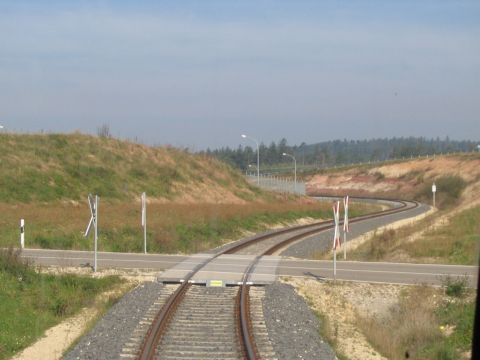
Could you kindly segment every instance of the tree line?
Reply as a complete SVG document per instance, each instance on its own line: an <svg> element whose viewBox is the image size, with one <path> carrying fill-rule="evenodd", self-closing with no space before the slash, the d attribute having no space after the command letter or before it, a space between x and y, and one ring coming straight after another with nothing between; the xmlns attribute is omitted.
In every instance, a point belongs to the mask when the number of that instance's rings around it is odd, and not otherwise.
<svg viewBox="0 0 480 360"><path fill-rule="evenodd" d="M277 142L271 142L268 146L263 143L259 144L261 168L270 168L288 163L292 161L281 154L286 153L295 156L299 167L304 166L323 168L337 165L373 161L382 161L400 158L421 156L453 152L471 152L477 150L478 142L467 140L452 140L447 137L443 139L429 139L422 137L388 138L364 140L335 140L309 144L303 143L299 145L290 146L285 138ZM241 145L236 148L224 147L212 150L208 149L202 153L225 161L237 168L244 170L256 165L256 148Z"/></svg>

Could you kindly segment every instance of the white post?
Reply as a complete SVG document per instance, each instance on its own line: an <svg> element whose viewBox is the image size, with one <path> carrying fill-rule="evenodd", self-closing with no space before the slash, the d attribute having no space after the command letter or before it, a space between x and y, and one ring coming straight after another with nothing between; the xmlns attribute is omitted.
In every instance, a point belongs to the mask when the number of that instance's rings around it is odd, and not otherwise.
<svg viewBox="0 0 480 360"><path fill-rule="evenodd" d="M20 245L21 249L24 249L25 243L24 232L25 228L25 224L24 219L21 219L20 222Z"/></svg>
<svg viewBox="0 0 480 360"><path fill-rule="evenodd" d="M336 281L336 249L339 244L339 239L340 235L339 230L339 213L340 203L341 202L337 201L333 203L334 223L334 235L333 244L334 264L334 281Z"/></svg>
<svg viewBox="0 0 480 360"><path fill-rule="evenodd" d="M344 260L346 260L347 242L347 234L349 231L349 227L348 208L349 202L349 198L348 194L345 198L344 196L344 222L343 226L344 238L344 245L343 243L344 249Z"/></svg>
<svg viewBox="0 0 480 360"><path fill-rule="evenodd" d="M434 182L432 186L433 200L433 205L434 209L436 205L435 197L436 193L436 185Z"/></svg>
<svg viewBox="0 0 480 360"><path fill-rule="evenodd" d="M147 254L147 234L146 211L146 194L144 191L142 194L142 224L144 232L144 253Z"/></svg>
<svg viewBox="0 0 480 360"><path fill-rule="evenodd" d="M336 248L334 248L334 281L336 281L336 258L337 260L336 252Z"/></svg>
<svg viewBox="0 0 480 360"><path fill-rule="evenodd" d="M99 199L98 195L95 195L95 212L94 227L95 225L94 232L94 272L98 271L97 270L97 260L98 232L98 211Z"/></svg>

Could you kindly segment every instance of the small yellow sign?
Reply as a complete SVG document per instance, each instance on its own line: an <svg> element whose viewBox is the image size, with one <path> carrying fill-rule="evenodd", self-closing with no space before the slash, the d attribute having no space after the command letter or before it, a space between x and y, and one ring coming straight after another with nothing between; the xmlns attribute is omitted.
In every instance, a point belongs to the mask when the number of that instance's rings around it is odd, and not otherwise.
<svg viewBox="0 0 480 360"><path fill-rule="evenodd" d="M224 285L222 280L210 280L209 282L209 286L212 287L223 287L223 285Z"/></svg>

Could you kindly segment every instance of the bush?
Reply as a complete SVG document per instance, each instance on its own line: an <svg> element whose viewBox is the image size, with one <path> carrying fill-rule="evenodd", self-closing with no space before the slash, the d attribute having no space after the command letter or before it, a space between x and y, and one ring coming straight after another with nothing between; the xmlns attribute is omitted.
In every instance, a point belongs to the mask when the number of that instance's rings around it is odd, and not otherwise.
<svg viewBox="0 0 480 360"><path fill-rule="evenodd" d="M443 281L443 285L445 289L445 293L449 296L456 297L462 297L466 291L467 285L467 278L465 277L461 277L453 278L449 276L447 276Z"/></svg>
<svg viewBox="0 0 480 360"><path fill-rule="evenodd" d="M34 271L30 266L27 260L21 258L21 251L11 248L6 249L0 249L0 271L8 273L24 281L27 281L36 275Z"/></svg>
<svg viewBox="0 0 480 360"><path fill-rule="evenodd" d="M449 175L447 176L443 176L438 178L434 181L436 185L437 189L436 198L436 206L440 208L448 207L453 205L457 202L461 195L467 184L465 180L459 176L453 175ZM421 190L417 192L415 198L420 201L431 202L432 196L431 183L427 183L422 186Z"/></svg>

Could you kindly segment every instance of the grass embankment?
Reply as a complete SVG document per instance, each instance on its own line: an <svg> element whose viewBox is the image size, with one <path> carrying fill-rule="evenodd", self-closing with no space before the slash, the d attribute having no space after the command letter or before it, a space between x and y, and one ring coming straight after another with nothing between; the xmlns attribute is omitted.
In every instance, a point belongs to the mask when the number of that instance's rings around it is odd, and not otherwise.
<svg viewBox="0 0 480 360"><path fill-rule="evenodd" d="M378 261L398 258L423 263L435 263L477 265L480 248L480 224L478 220L480 216L480 207L475 207L456 214L445 223L424 232L416 238L409 241L409 238L424 229L428 229L436 218L443 213L435 214L417 224L400 228L396 230L391 229L375 235L366 242L350 253L350 257L355 260L373 260Z"/></svg>
<svg viewBox="0 0 480 360"><path fill-rule="evenodd" d="M458 281L446 284L446 293L451 295L444 295L441 290L424 286L418 286L410 288L401 295L398 305L391 308L389 313L384 318L366 318L358 317L358 325L367 338L377 350L389 359L398 360L407 358L431 360L441 359L443 360L468 358L472 345L475 302L472 298L474 290L459 291L454 289L464 288L464 283L459 285Z"/></svg>
<svg viewBox="0 0 480 360"><path fill-rule="evenodd" d="M31 344L43 334L46 329L57 324L78 311L83 307L90 305L94 300L96 295L113 287L121 282L120 278L113 276L96 279L71 275L62 275L58 276L43 274L35 270L21 259L18 254L12 250L0 250L0 359L5 359Z"/></svg>
<svg viewBox="0 0 480 360"><path fill-rule="evenodd" d="M111 138L101 138L78 134L21 135L15 134L0 134L0 202L12 203L47 202L62 200L83 200L88 193L94 193L104 198L124 200L131 200L146 191L150 198L169 200L205 201L220 202L249 201L254 198L267 200L272 196L250 185L241 174L222 162L205 156L191 154L185 151L169 147L151 147Z"/></svg>
<svg viewBox="0 0 480 360"><path fill-rule="evenodd" d="M232 204L193 204L189 205L173 204L152 204L148 206L148 248L150 252L171 253L179 252L190 253L205 250L222 244L224 240L237 238L245 231L261 231L274 224L291 221L304 217L319 219L332 218L330 204L314 202L309 203L285 201L277 201L268 203ZM93 242L82 236L90 216L87 204L57 203L54 204L22 204L16 205L0 204L0 212L5 215L0 220L0 247L18 246L18 219L26 218L26 246L44 248L90 250ZM138 252L143 250L143 234L140 225L140 205L135 203L101 202L99 208L99 249L106 251ZM375 210L368 206L353 203L352 216Z"/></svg>

